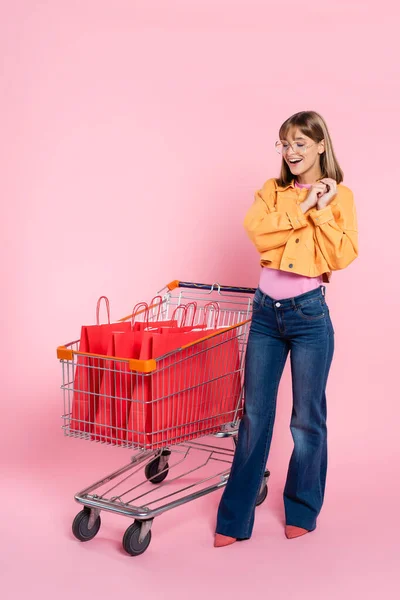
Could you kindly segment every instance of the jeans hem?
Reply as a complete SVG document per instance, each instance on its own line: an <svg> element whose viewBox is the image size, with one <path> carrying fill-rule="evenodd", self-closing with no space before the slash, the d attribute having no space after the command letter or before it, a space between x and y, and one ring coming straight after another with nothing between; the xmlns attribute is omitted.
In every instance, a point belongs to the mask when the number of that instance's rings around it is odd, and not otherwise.
<svg viewBox="0 0 400 600"><path fill-rule="evenodd" d="M311 525L307 523L299 523L298 521L295 523L286 522L286 526L293 526L302 528L306 529L311 532L312 530L313 532L316 528L316 524Z"/></svg>
<svg viewBox="0 0 400 600"><path fill-rule="evenodd" d="M215 534L218 534L236 538L239 541L244 541L250 539L251 536L243 535L237 535L231 531L226 530L222 530L218 528L219 529L215 530Z"/></svg>

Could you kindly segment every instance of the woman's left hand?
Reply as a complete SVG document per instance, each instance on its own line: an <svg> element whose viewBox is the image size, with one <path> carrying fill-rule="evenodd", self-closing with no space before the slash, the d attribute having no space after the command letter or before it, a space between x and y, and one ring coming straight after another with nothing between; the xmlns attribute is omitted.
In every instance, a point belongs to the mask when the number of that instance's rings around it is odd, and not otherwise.
<svg viewBox="0 0 400 600"><path fill-rule="evenodd" d="M317 205L317 209L320 210L326 207L337 193L337 184L335 180L331 178L324 178L318 181L325 183L328 187L328 191L323 194L319 199Z"/></svg>

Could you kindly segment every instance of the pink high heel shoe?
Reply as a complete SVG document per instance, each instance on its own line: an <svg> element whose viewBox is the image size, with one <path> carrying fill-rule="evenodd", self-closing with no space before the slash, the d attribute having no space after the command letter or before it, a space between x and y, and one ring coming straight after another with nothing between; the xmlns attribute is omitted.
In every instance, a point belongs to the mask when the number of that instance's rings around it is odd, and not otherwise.
<svg viewBox="0 0 400 600"><path fill-rule="evenodd" d="M215 535L214 542L214 547L221 547L226 546L232 544L237 541L237 538L231 537L216 533Z"/></svg>
<svg viewBox="0 0 400 600"><path fill-rule="evenodd" d="M285 528L285 534L288 539L290 539L298 537L303 535L309 532L309 530L295 526L290 525L286 525Z"/></svg>

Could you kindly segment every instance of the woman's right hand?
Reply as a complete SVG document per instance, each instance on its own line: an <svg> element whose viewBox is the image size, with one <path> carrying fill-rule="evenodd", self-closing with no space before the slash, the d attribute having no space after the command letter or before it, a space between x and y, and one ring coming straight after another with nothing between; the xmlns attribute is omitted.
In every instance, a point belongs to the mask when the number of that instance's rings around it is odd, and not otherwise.
<svg viewBox="0 0 400 600"><path fill-rule="evenodd" d="M316 182L314 185L313 183L310 189L309 187L309 192L307 196L300 206L302 207L303 213L317 205L319 199L327 190L327 184L320 182Z"/></svg>

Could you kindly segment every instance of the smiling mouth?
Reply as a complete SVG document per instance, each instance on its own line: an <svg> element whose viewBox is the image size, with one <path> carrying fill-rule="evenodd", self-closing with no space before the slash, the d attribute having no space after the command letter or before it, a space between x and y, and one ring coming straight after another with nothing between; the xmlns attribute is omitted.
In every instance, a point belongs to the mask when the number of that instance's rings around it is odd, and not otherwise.
<svg viewBox="0 0 400 600"><path fill-rule="evenodd" d="M298 164L301 162L302 162L303 159L296 159L292 162L291 160L288 160L289 164L293 165Z"/></svg>

